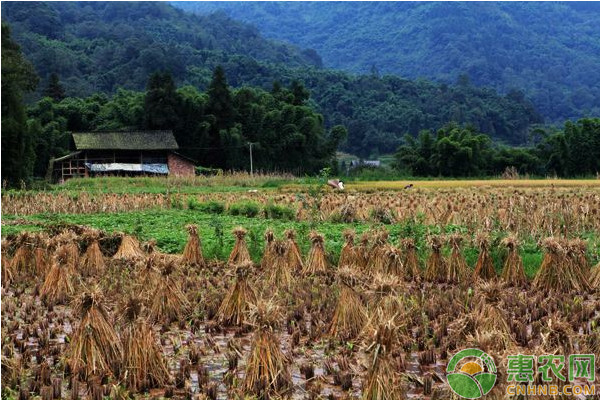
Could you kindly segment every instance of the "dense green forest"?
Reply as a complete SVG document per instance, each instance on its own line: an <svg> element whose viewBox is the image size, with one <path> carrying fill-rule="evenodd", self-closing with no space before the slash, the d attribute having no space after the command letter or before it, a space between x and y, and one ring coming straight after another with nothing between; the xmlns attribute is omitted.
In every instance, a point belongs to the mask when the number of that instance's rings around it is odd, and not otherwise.
<svg viewBox="0 0 600 400"><path fill-rule="evenodd" d="M435 132L427 130L421 132L416 138L408 134L396 154L396 168L407 174L419 176L436 176L455 177L496 175L508 173L510 178L522 174L532 174L540 176L554 175L563 177L586 176L597 174L600 170L600 118L581 119L576 122L567 122L562 130L553 132L540 129L535 132L537 145L526 147L512 147L494 144L488 136L479 132L471 126L460 126L454 123L449 124Z"/></svg>
<svg viewBox="0 0 600 400"><path fill-rule="evenodd" d="M494 87L504 94L517 87L523 90L546 120L554 122L583 116L600 115L600 4L593 2L304 2L175 2L177 7L204 14L222 10L235 19L253 24L266 36L316 50L322 56L325 66L361 73L377 70L410 78L423 77L449 83L454 81L462 74L468 74L474 85Z"/></svg>
<svg viewBox="0 0 600 400"><path fill-rule="evenodd" d="M423 129L438 129L448 122L468 123L498 140L513 144L526 143L531 124L541 123L542 119L522 93L516 90L500 96L492 89L475 87L462 75L453 86L421 80L414 81L375 73L357 75L319 68L320 60L314 51L303 50L262 39L255 29L231 20L222 14L203 17L187 14L164 3L114 3L110 2L86 3L2 3L3 17L11 24L16 42L21 43L24 54L34 65L41 81L35 94L28 97L30 101L38 100L44 93L54 73L62 83L66 97L88 97L97 93L114 94L120 88L139 91L144 89L149 75L156 70L170 71L178 86L191 85L202 91L207 90L214 69L221 64L225 70L229 84L235 87L251 86L270 91L275 81L287 87L295 80L302 81L312 94L309 103L324 116L326 129L341 124L348 128L348 138L340 148L363 157L393 152L406 132L415 135Z"/></svg>
<svg viewBox="0 0 600 400"><path fill-rule="evenodd" d="M192 86L176 87L170 73L156 73L150 76L145 93L120 89L113 97L97 94L84 98L44 97L29 109L28 131L36 154L33 173L44 177L50 158L69 153L70 137L69 132L78 131L141 129L172 129L182 153L200 162L201 166L236 170L247 169L249 165L248 143L253 143L254 167L259 170L314 174L324 167L335 166L335 151L347 134L345 128L337 126L325 131L322 116L307 106L308 92L297 82L289 88L279 87L270 93L254 88L230 89L222 68L216 67L208 91L202 92ZM48 94L60 95L61 90L59 81Z"/></svg>

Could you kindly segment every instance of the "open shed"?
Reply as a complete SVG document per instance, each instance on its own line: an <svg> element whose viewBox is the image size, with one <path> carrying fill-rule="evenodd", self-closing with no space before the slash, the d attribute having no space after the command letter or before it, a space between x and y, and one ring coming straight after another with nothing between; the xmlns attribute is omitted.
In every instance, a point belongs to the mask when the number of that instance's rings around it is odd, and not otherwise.
<svg viewBox="0 0 600 400"><path fill-rule="evenodd" d="M67 155L50 161L48 173L48 178L55 182L61 182L74 177L85 177L115 175L120 176L149 175L160 175L193 176L195 172L194 161L176 152L179 148L171 130L161 131L121 131L99 132L78 132L72 133L71 147L73 151Z"/></svg>

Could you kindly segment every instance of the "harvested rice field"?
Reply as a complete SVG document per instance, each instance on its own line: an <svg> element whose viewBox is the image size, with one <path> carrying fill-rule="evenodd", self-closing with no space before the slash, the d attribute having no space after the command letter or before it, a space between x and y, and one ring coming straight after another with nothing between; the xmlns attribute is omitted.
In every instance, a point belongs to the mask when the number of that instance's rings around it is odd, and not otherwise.
<svg viewBox="0 0 600 400"><path fill-rule="evenodd" d="M475 184L415 184L409 189L396 182L354 182L343 192L335 192L318 183L268 176L246 181L243 177L213 178L204 181L163 183L157 180L130 180L134 189L128 190L119 179L75 182L49 191L2 193L2 397L12 399L176 398L181 399L460 399L447 382L449 360L462 349L477 348L488 354L497 367L495 384L485 399L507 399L512 368L508 356L592 354L600 357L600 188L593 181L527 185ZM594 382L578 377L573 384L599 387L600 361L596 360ZM480 364L463 365L464 372L483 369ZM532 377L534 382L543 383L539 368ZM566 384L555 377L553 383L562 387Z"/></svg>

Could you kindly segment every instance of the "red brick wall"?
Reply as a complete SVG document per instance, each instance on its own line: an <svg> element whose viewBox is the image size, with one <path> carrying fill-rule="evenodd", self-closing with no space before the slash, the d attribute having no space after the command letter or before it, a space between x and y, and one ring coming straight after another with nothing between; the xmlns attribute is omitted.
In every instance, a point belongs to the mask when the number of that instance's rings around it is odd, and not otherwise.
<svg viewBox="0 0 600 400"><path fill-rule="evenodd" d="M195 170L194 165L190 161L179 156L175 154L170 153L168 156L168 161L169 175L180 176L195 176Z"/></svg>

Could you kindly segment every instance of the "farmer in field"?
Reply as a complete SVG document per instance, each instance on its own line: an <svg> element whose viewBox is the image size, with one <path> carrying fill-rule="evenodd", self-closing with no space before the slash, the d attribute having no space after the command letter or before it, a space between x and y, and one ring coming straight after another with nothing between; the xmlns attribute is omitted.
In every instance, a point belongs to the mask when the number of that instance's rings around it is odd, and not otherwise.
<svg viewBox="0 0 600 400"><path fill-rule="evenodd" d="M342 191L344 190L344 186L343 182L337 179L333 180L330 180L327 182L329 186L330 186L334 189L340 190Z"/></svg>

